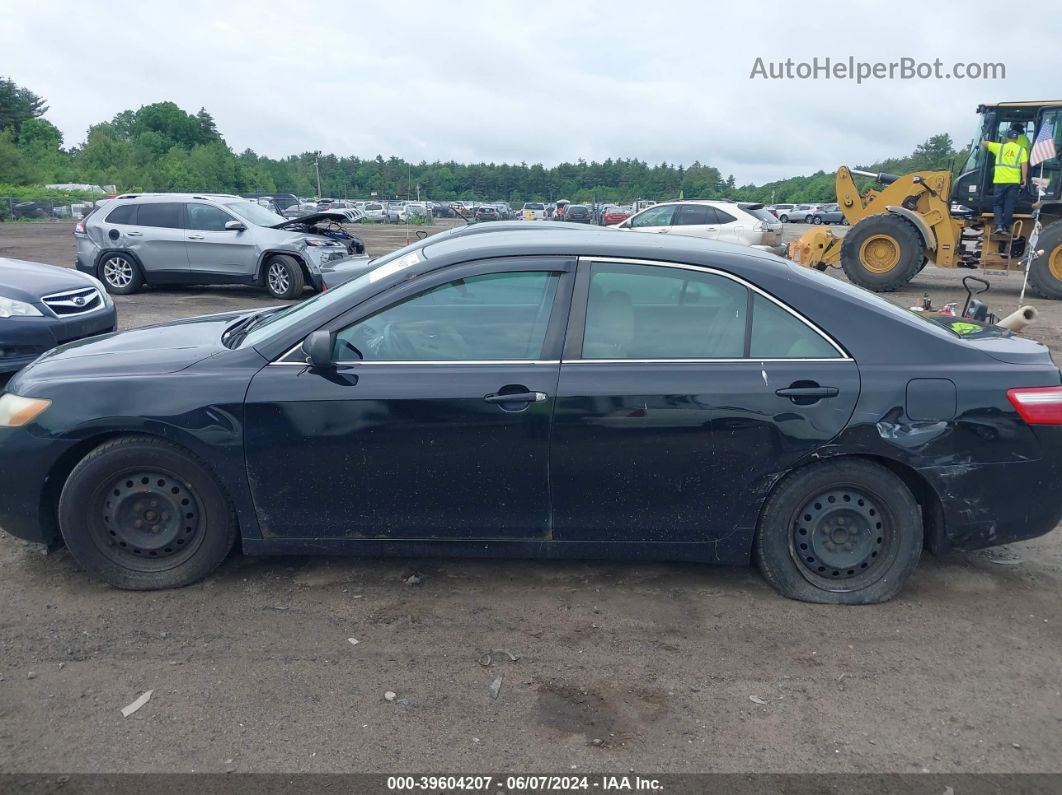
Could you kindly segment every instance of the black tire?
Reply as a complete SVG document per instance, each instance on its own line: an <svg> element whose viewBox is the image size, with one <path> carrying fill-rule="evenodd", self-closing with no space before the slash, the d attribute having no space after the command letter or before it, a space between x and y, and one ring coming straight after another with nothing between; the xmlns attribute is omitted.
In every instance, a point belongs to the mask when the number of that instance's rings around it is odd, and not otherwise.
<svg viewBox="0 0 1062 795"><path fill-rule="evenodd" d="M923 256L921 262L918 267L918 272L920 272L925 268L929 261L928 256Z"/></svg>
<svg viewBox="0 0 1062 795"><path fill-rule="evenodd" d="M811 224L813 221L814 216L810 215L806 215L803 221L807 224Z"/></svg>
<svg viewBox="0 0 1062 795"><path fill-rule="evenodd" d="M884 467L865 460L844 459L811 465L790 475L774 488L761 513L754 549L755 560L767 582L784 596L802 601L826 604L868 604L886 601L898 593L917 565L923 544L922 516L917 502L903 481Z"/></svg>
<svg viewBox="0 0 1062 795"><path fill-rule="evenodd" d="M262 278L266 289L272 297L283 300L290 300L298 298L302 294L305 284L303 271L297 260L287 255L276 255L269 259L264 265Z"/></svg>
<svg viewBox="0 0 1062 795"><path fill-rule="evenodd" d="M89 453L72 471L63 488L57 513L63 538L73 557L91 574L122 590L149 590L178 587L194 583L212 572L230 552L238 535L234 512L212 472L199 460L175 444L154 437L130 436L106 442Z"/></svg>
<svg viewBox="0 0 1062 795"><path fill-rule="evenodd" d="M1028 281L1029 285L1037 295L1044 298L1057 300L1062 299L1062 221L1055 221L1044 228L1037 242L1037 250L1043 250L1043 254L1035 257L1031 262Z"/></svg>
<svg viewBox="0 0 1062 795"><path fill-rule="evenodd" d="M137 292L141 289L144 283L144 277L140 266L136 259L130 255L119 251L107 253L100 257L97 276L103 283L108 292L112 294L125 295Z"/></svg>
<svg viewBox="0 0 1062 795"><path fill-rule="evenodd" d="M811 224L819 225L823 224L823 218L820 216L812 216Z"/></svg>
<svg viewBox="0 0 1062 795"><path fill-rule="evenodd" d="M788 223L789 219L788 215L784 214L780 216L779 217L780 222L784 223Z"/></svg>
<svg viewBox="0 0 1062 795"><path fill-rule="evenodd" d="M889 292L903 287L916 275L926 254L920 235L911 223L895 214L883 213L868 217L858 222L843 238L841 253L841 265L849 280L853 283L876 292ZM865 243L872 245L876 241L895 257L889 261L881 261L869 265L861 259L861 250Z"/></svg>

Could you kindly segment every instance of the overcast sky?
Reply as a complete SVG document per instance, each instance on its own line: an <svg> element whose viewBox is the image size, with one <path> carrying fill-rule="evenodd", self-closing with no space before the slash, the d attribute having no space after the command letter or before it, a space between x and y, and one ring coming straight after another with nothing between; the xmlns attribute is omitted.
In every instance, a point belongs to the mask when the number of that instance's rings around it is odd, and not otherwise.
<svg viewBox="0 0 1062 795"><path fill-rule="evenodd" d="M1062 19L1051 14L1019 14L1017 4L969 2L954 6L922 2L647 2L489 2L386 0L363 3L191 1L176 3L0 0L0 72L47 98L48 118L62 130L67 146L81 142L89 125L144 104L171 99L190 112L207 107L230 146L276 157L318 148L342 155L396 155L407 159L544 163L624 157L689 164L695 160L715 165L742 185L906 154L930 134L946 131L965 144L975 132L974 108L982 101L1060 98ZM853 81L749 79L756 59L807 61L814 57L890 62L906 56L925 62L1005 62L1007 79L874 80L858 85Z"/></svg>

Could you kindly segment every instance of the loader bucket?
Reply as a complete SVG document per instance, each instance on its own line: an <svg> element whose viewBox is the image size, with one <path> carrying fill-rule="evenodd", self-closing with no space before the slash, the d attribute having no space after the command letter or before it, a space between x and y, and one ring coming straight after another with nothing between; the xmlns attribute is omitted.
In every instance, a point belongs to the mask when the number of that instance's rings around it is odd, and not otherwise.
<svg viewBox="0 0 1062 795"><path fill-rule="evenodd" d="M799 239L789 242L788 253L788 258L797 264L807 267L811 267L821 270L832 264L836 263L839 256L840 240L828 229L819 227L809 229Z"/></svg>

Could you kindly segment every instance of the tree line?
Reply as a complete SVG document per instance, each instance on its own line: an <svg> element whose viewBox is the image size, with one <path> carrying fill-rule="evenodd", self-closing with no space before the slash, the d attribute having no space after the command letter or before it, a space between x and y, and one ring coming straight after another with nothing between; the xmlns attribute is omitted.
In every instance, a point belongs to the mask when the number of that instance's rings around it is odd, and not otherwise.
<svg viewBox="0 0 1062 795"><path fill-rule="evenodd" d="M293 193L300 196L317 195L317 179L313 151L274 160L248 149L238 154L229 147L206 108L190 114L172 102L161 102L122 112L110 120L91 126L83 143L65 148L61 132L43 117L49 107L44 99L8 79L0 78L0 187L72 182L117 186L122 191L194 191L236 193ZM824 172L757 185L737 185L733 174L726 177L715 167L696 161L689 165L663 163L652 165L636 158L588 162L581 159L551 167L535 164L431 162L411 163L396 157L364 158L326 154L318 158L322 195L339 198L400 197L417 194L435 200L472 199L502 200L514 203L555 200L625 202L640 198L724 198L768 202L801 202L833 199L833 174ZM868 170L901 173L914 170L947 168L962 157L946 133L929 138L910 155L858 167Z"/></svg>

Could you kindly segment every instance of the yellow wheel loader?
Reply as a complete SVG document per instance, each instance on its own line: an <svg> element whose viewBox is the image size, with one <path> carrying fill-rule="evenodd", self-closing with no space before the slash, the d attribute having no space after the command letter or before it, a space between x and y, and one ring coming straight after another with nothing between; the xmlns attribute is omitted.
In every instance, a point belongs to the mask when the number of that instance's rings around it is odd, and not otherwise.
<svg viewBox="0 0 1062 795"><path fill-rule="evenodd" d="M1028 263L1028 284L1039 296L1062 300L1062 162L1057 155L1029 169L1029 181L1020 193L1011 228L1006 235L993 235L993 157L980 144L981 140L999 141L1012 125L1019 125L1031 142L1046 124L1057 153L1062 154L1062 102L1012 102L978 106L979 129L962 172L954 179L950 171L923 171L899 176L839 168L836 174L836 202L850 227L842 238L823 226L815 227L788 245L788 256L799 264L820 269L841 266L851 282L877 292L893 291L906 285L930 260L940 267L980 268L990 272L1022 272ZM852 174L873 178L875 186L861 195Z"/></svg>

